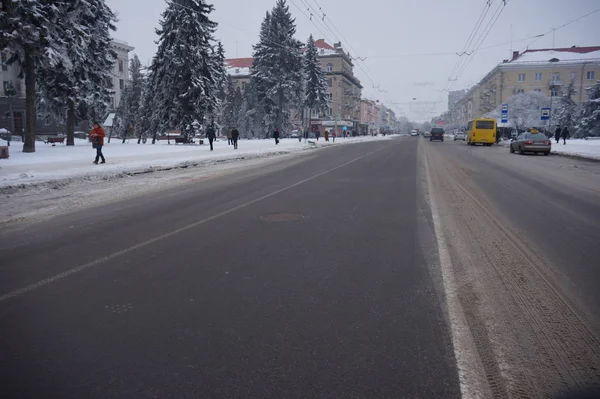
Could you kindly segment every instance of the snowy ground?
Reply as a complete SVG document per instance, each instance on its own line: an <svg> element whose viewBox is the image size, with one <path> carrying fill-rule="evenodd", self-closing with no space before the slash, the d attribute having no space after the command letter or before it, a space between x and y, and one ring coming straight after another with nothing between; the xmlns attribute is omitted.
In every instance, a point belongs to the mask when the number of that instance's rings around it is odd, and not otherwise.
<svg viewBox="0 0 600 399"><path fill-rule="evenodd" d="M10 159L0 159L0 188L10 186L20 186L55 181L98 178L103 179L122 174L132 174L162 170L176 167L202 165L252 159L307 150L314 147L296 139L282 139L279 145L275 145L274 140L240 140L237 151L225 141L216 141L214 151L210 152L208 144L198 145L169 144L165 141L161 141L154 145L148 144L139 144L134 140L124 143L113 139L111 143L104 146L103 151L108 163L101 165L92 164L96 152L86 140L76 140L75 147L62 144L51 145L36 141L36 153L22 153L22 142L13 142L10 148ZM316 148L377 140L390 139L386 137L363 137L347 139L337 139L335 143L322 140L316 141ZM6 144L0 141L0 145Z"/></svg>
<svg viewBox="0 0 600 399"><path fill-rule="evenodd" d="M596 159L600 160L600 140L571 139L567 141L566 145L563 145L562 141L558 144L553 140L552 147L552 152L554 153L577 156L588 158Z"/></svg>

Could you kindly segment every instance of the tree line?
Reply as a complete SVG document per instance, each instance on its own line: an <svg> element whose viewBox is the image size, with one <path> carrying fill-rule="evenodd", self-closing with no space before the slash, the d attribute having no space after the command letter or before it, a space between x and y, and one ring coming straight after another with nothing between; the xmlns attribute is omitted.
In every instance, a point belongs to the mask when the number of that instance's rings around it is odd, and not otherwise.
<svg viewBox="0 0 600 399"><path fill-rule="evenodd" d="M138 138L152 137L154 142L158 134L170 129L179 130L184 139L189 140L212 124L220 128L236 126L245 137L263 137L276 128L283 130L289 129L295 112L326 112L328 108L327 86L312 35L305 44L294 38L296 26L285 0L278 0L272 10L266 14L260 28L259 41L254 47L254 60L249 83L244 91L236 88L231 77L226 73L225 54L222 44L215 39L217 23L210 18L215 8L204 0L168 0L158 27L158 49L150 64L144 68L137 56L133 56L129 65L129 79L123 89L113 126L117 135ZM95 120L106 116L114 92L112 71L116 61L116 54L111 48L110 33L115 30L116 15L102 0L49 0L27 1L8 0L0 3L0 47L12 49L9 63L17 63L25 77L26 99L26 120L23 152L35 152L36 119L66 126L68 145L74 145L74 129L79 122Z"/></svg>

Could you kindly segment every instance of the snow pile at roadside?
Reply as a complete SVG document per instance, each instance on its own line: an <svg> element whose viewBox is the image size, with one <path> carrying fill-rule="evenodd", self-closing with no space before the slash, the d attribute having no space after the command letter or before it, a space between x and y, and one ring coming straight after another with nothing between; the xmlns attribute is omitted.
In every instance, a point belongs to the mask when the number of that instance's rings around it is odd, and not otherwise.
<svg viewBox="0 0 600 399"><path fill-rule="evenodd" d="M0 187L19 185L26 185L51 181L79 178L107 178L125 173L141 173L172 168L250 159L296 152L306 150L315 147L295 139L282 139L279 145L275 145L274 140L240 140L237 151L223 139L214 143L214 151L210 151L208 144L198 145L169 144L165 141L161 141L154 145L148 144L138 144L136 139L125 143L114 139L103 147L103 152L107 160L106 164L96 165L92 163L96 153L88 141L75 139L75 147L62 144L51 145L36 141L36 153L22 153L22 143L10 143L10 159L0 159ZM316 148L378 140L389 139L389 137L362 137L346 139L338 138L335 143L322 140L316 141Z"/></svg>
<svg viewBox="0 0 600 399"><path fill-rule="evenodd" d="M554 153L577 156L587 158L597 159L600 160L600 140L571 139L567 141L565 146L562 139L558 145L554 140L552 143L552 152Z"/></svg>

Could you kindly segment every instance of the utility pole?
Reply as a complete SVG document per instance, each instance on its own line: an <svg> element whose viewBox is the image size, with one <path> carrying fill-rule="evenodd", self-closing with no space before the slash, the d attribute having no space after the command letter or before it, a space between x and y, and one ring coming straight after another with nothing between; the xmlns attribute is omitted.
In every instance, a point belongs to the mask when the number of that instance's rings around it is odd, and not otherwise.
<svg viewBox="0 0 600 399"><path fill-rule="evenodd" d="M553 37L552 41L553 39L552 47L554 50L555 46L555 29L553 29Z"/></svg>

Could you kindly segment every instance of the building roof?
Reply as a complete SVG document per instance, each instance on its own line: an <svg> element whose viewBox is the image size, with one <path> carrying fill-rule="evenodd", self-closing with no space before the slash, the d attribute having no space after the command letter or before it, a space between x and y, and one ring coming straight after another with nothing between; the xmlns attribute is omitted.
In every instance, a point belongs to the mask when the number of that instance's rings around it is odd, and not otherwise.
<svg viewBox="0 0 600 399"><path fill-rule="evenodd" d="M334 50L334 47L333 47L327 43L326 43L324 39L319 39L315 41L315 43L316 47L321 49Z"/></svg>
<svg viewBox="0 0 600 399"><path fill-rule="evenodd" d="M541 49L530 49L520 54L516 54L508 63L512 63L548 62L555 59L559 61L591 60L589 59L600 59L600 46L580 47L573 46L569 48Z"/></svg>
<svg viewBox="0 0 600 399"><path fill-rule="evenodd" d="M226 59L227 68L228 67L233 68L249 68L252 66L253 62L253 58L249 57L251 58L242 58Z"/></svg>

